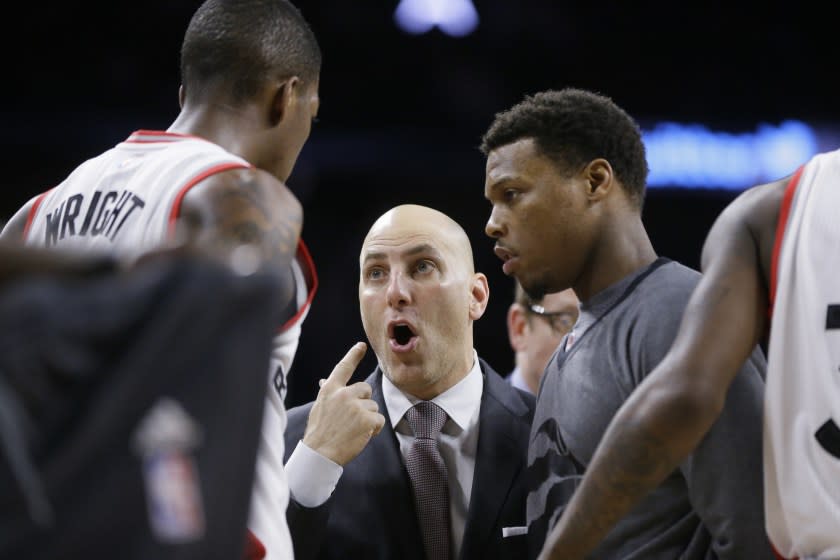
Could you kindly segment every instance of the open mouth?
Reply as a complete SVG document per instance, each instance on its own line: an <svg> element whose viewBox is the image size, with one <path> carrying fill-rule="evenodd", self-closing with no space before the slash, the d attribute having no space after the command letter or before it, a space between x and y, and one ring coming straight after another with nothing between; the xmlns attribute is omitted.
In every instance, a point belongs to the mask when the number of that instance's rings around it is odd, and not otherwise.
<svg viewBox="0 0 840 560"><path fill-rule="evenodd" d="M415 334L412 330L408 325L396 325L393 330L393 337L399 345L404 345L408 343Z"/></svg>
<svg viewBox="0 0 840 560"><path fill-rule="evenodd" d="M392 349L399 352L402 351L410 351L415 345L417 338L417 334L411 326L405 323L398 323L390 326L390 336Z"/></svg>

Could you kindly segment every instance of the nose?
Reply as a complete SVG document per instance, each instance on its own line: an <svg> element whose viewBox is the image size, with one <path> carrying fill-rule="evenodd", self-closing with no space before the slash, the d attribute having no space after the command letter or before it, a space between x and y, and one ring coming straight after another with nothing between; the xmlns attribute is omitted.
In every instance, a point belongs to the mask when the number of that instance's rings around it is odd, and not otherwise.
<svg viewBox="0 0 840 560"><path fill-rule="evenodd" d="M496 208L494 205L485 227L485 231L486 235L492 238L497 239L504 235L504 229Z"/></svg>
<svg viewBox="0 0 840 560"><path fill-rule="evenodd" d="M406 278L405 274L401 272L395 272L390 276L386 295L389 306L399 308L409 304L411 302L410 287L409 288L410 279Z"/></svg>

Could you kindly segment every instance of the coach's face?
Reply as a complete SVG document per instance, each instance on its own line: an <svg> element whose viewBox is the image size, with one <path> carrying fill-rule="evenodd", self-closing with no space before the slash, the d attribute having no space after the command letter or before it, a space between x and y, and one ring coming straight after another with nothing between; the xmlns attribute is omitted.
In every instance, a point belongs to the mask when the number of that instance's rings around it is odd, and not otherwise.
<svg viewBox="0 0 840 560"><path fill-rule="evenodd" d="M383 372L398 388L421 399L431 399L454 385L470 371L474 359L472 323L483 314L489 293L486 277L473 271L472 256L466 233L446 216L430 208L409 205L396 207L377 220L366 237L360 257L359 301L363 325Z"/></svg>

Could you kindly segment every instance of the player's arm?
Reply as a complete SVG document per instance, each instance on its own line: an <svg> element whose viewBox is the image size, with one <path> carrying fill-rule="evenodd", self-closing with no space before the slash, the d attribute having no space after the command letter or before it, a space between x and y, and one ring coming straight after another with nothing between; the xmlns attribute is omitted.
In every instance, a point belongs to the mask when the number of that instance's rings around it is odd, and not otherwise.
<svg viewBox="0 0 840 560"><path fill-rule="evenodd" d="M747 192L728 207L715 222L704 245L703 256L704 274L688 303L674 344L662 361L637 388L614 417L595 453L580 486L560 519L547 538L540 558L580 559L593 549L625 514L678 467L708 431L722 410L730 383L761 337L766 327L767 293L761 273L759 245L748 217L756 198L755 192Z"/></svg>
<svg viewBox="0 0 840 560"><path fill-rule="evenodd" d="M237 254L248 258L257 257L260 263L274 265L284 270L295 257L302 225L302 209L300 203L287 187L267 172L257 169L233 169L213 175L188 192L184 199L178 226L180 235L185 235L189 241L210 252L228 259Z"/></svg>

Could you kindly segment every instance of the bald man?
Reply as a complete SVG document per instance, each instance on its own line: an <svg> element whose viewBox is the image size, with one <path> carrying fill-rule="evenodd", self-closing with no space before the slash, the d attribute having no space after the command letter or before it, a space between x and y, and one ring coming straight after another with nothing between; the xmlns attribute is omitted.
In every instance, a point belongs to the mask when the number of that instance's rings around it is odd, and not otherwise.
<svg viewBox="0 0 840 560"><path fill-rule="evenodd" d="M471 246L465 231L447 215L420 205L397 206L378 218L365 237L360 255L359 298L363 327L380 364L365 382L344 386L364 353L364 345L358 343L322 386L315 402L290 410L286 447L295 450L287 462L292 498L288 513L297 558L349 558L419 560L522 558L525 553L525 487L523 474L535 398L507 384L473 349L473 323L484 314L490 294L486 275L475 271ZM431 452L443 460L435 474L419 480L411 474L415 441L412 414L422 409L441 414L442 429L432 437ZM448 502L430 516L428 503ZM374 420L377 414L383 417L384 425L378 435ZM428 489L440 489L439 500L426 497Z"/></svg>

